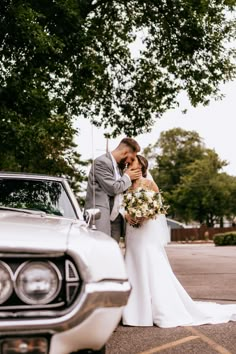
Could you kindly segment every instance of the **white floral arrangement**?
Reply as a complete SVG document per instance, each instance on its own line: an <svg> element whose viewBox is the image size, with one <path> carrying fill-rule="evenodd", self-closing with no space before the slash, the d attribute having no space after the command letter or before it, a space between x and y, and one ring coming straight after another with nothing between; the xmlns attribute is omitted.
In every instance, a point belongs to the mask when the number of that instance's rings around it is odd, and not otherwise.
<svg viewBox="0 0 236 354"><path fill-rule="evenodd" d="M167 213L167 206L163 205L162 197L160 192L155 192L152 190L146 190L141 187L134 190L130 190L125 193L123 199L123 206L125 210L132 218L137 220L137 224L133 225L133 226L137 227L141 226L142 222L146 219L155 219L158 215Z"/></svg>

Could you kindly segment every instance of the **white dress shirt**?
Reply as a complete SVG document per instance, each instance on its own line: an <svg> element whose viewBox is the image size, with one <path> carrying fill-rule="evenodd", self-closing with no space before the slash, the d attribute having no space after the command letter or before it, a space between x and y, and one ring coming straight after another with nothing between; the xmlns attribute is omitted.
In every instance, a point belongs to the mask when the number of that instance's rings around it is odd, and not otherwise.
<svg viewBox="0 0 236 354"><path fill-rule="evenodd" d="M122 194L117 194L114 198L114 203L113 208L110 215L110 220L113 221L114 221L121 211L122 209L123 194L121 193ZM120 170L116 161L112 154L110 153L114 169L115 173L115 179L118 180L121 178ZM130 178L126 173L126 175L130 180Z"/></svg>

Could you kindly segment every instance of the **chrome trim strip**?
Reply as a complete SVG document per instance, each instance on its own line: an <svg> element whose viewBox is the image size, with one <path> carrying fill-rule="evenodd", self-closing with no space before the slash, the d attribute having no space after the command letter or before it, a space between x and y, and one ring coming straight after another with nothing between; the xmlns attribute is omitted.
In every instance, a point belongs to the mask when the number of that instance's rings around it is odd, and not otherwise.
<svg viewBox="0 0 236 354"><path fill-rule="evenodd" d="M49 180L61 182L66 179L63 177L51 176L47 175L35 174L31 173L13 172L5 172L1 171L0 174L0 178L9 178L24 179L43 180Z"/></svg>
<svg viewBox="0 0 236 354"><path fill-rule="evenodd" d="M47 319L14 319L10 320L8 319L0 321L0 332L3 333L16 333L16 331L27 332L42 333L42 331L50 333L65 331L79 324L91 315L97 308L122 307L126 305L131 289L131 287L128 281L121 282L113 280L115 281L104 281L97 283L91 283L85 284L77 300L61 317Z"/></svg>
<svg viewBox="0 0 236 354"><path fill-rule="evenodd" d="M62 301L54 304L34 305L21 305L13 306L15 305L9 306L11 305L5 306L1 304L0 309L0 318L2 315L2 311L15 311L13 312L15 313L16 310L35 310L39 309L41 310L40 313L43 313L44 310L56 308L65 305L65 303L66 302ZM5 317L9 316L11 314L8 312L6 314L5 312ZM20 312L19 315L21 314Z"/></svg>
<svg viewBox="0 0 236 354"><path fill-rule="evenodd" d="M67 193L68 197L71 202L73 208L77 217L77 220L83 221L84 223L83 215L81 209L75 196L71 189L71 188L68 182L65 178L63 178L62 183L66 193Z"/></svg>
<svg viewBox="0 0 236 354"><path fill-rule="evenodd" d="M11 253L3 252L5 253L0 253L0 258L49 258L47 257L53 258L57 258L65 256L65 254L64 252L54 253L48 252L50 253L45 253L46 251L43 253Z"/></svg>

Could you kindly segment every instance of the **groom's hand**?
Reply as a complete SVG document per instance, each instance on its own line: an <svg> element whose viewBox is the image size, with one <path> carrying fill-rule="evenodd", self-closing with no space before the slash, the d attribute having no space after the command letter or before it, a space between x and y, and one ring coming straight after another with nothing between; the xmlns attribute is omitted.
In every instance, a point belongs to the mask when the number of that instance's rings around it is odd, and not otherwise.
<svg viewBox="0 0 236 354"><path fill-rule="evenodd" d="M127 174L130 178L131 180L135 180L140 178L142 177L142 173L140 168L133 169L128 167L126 171L125 170L125 174Z"/></svg>

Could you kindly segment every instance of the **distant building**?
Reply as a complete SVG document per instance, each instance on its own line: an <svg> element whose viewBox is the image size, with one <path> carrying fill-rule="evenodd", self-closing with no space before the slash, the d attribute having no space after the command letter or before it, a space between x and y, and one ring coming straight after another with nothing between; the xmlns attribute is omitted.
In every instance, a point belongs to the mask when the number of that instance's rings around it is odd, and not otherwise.
<svg viewBox="0 0 236 354"><path fill-rule="evenodd" d="M171 229L178 229L187 227L183 224L175 220L168 218L166 218L169 231L169 233L168 233L166 242L167 244L171 242Z"/></svg>
<svg viewBox="0 0 236 354"><path fill-rule="evenodd" d="M168 218L167 219L167 223L170 228L173 229L185 228L187 226L185 225L184 224L172 219Z"/></svg>

